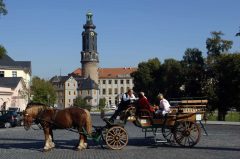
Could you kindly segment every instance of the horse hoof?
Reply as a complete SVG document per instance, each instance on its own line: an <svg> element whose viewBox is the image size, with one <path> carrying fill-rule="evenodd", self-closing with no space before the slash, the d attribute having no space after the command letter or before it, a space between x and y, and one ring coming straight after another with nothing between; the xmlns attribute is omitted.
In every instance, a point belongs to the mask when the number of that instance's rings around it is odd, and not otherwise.
<svg viewBox="0 0 240 159"><path fill-rule="evenodd" d="M52 149L43 149L43 152L47 152L51 150Z"/></svg>
<svg viewBox="0 0 240 159"><path fill-rule="evenodd" d="M52 150L54 148L51 148L47 149L43 149L43 152L48 152Z"/></svg>

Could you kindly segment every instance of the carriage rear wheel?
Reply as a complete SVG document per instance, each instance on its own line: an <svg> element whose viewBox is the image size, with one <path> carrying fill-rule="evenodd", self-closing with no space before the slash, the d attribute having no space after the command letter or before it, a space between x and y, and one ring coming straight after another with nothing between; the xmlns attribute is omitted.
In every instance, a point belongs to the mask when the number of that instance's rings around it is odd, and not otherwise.
<svg viewBox="0 0 240 159"><path fill-rule="evenodd" d="M176 142L180 145L184 147L192 147L198 143L200 138L201 131L199 127L195 122L187 121L177 121L174 127L174 137Z"/></svg>
<svg viewBox="0 0 240 159"><path fill-rule="evenodd" d="M128 135L125 129L120 126L114 126L112 127L107 131L105 140L107 145L112 149L117 150L121 149L127 145L128 141Z"/></svg>

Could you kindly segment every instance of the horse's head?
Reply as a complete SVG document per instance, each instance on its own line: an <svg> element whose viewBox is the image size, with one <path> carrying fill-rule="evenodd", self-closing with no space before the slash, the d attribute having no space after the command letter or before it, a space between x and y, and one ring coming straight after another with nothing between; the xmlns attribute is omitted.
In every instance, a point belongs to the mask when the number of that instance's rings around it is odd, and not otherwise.
<svg viewBox="0 0 240 159"><path fill-rule="evenodd" d="M31 112L29 115L29 110L27 109L23 111L23 116L24 126L25 130L29 130L30 127L33 121L33 116L32 118Z"/></svg>
<svg viewBox="0 0 240 159"><path fill-rule="evenodd" d="M28 130L33 122L36 120L37 120L39 113L43 111L46 107L46 105L40 104L35 104L31 103L29 104L28 104L26 108L23 112L23 115L24 127L27 131Z"/></svg>

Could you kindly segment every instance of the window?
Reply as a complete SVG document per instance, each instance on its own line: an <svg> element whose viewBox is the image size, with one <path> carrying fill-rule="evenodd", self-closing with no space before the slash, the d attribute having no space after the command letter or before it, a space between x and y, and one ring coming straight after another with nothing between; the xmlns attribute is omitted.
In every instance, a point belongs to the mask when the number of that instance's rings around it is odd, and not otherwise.
<svg viewBox="0 0 240 159"><path fill-rule="evenodd" d="M125 88L121 87L121 93L124 93L124 89Z"/></svg>
<svg viewBox="0 0 240 159"><path fill-rule="evenodd" d="M105 84L106 84L106 80L103 80L102 83Z"/></svg>
<svg viewBox="0 0 240 159"><path fill-rule="evenodd" d="M90 93L90 91L88 89L87 92L88 96Z"/></svg>
<svg viewBox="0 0 240 159"><path fill-rule="evenodd" d="M17 77L17 71L12 71L12 77Z"/></svg>
<svg viewBox="0 0 240 159"><path fill-rule="evenodd" d="M115 84L118 84L118 80L115 80Z"/></svg>
<svg viewBox="0 0 240 159"><path fill-rule="evenodd" d="M109 105L111 105L112 104L111 99L111 97L109 97Z"/></svg>
<svg viewBox="0 0 240 159"><path fill-rule="evenodd" d="M115 88L114 90L114 94L118 94L118 88Z"/></svg>
<svg viewBox="0 0 240 159"><path fill-rule="evenodd" d="M71 95L71 91L69 91L69 95Z"/></svg>
<svg viewBox="0 0 240 159"><path fill-rule="evenodd" d="M111 95L112 95L112 88L109 88L108 90L108 94Z"/></svg>
<svg viewBox="0 0 240 159"><path fill-rule="evenodd" d="M124 80L121 80L120 83L123 84L124 84Z"/></svg>
<svg viewBox="0 0 240 159"><path fill-rule="evenodd" d="M71 99L69 99L69 104L71 101Z"/></svg>
<svg viewBox="0 0 240 159"><path fill-rule="evenodd" d="M106 93L106 89L102 89L102 94L105 95Z"/></svg>
<svg viewBox="0 0 240 159"><path fill-rule="evenodd" d="M129 84L130 84L130 80L126 80L126 83Z"/></svg>
<svg viewBox="0 0 240 159"><path fill-rule="evenodd" d="M112 84L112 80L110 80L109 79L108 84Z"/></svg>
<svg viewBox="0 0 240 159"><path fill-rule="evenodd" d="M0 77L4 77L4 71L0 71Z"/></svg>
<svg viewBox="0 0 240 159"><path fill-rule="evenodd" d="M82 91L79 91L79 95L82 95Z"/></svg>
<svg viewBox="0 0 240 159"><path fill-rule="evenodd" d="M76 95L76 92L74 90L74 95Z"/></svg>
<svg viewBox="0 0 240 159"><path fill-rule="evenodd" d="M94 90L94 95L96 95L96 90Z"/></svg>
<svg viewBox="0 0 240 159"><path fill-rule="evenodd" d="M70 86L70 83L68 83L68 86Z"/></svg>

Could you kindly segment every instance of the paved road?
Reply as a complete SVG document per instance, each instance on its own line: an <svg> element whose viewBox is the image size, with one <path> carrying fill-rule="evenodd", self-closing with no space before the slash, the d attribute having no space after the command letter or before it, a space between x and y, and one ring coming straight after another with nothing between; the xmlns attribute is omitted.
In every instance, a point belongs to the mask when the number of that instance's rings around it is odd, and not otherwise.
<svg viewBox="0 0 240 159"><path fill-rule="evenodd" d="M56 148L50 152L42 153L43 141L44 136L42 130L32 130L26 131L21 127L6 129L0 129L0 159L22 159L33 159L48 158L61 159L72 158L91 159L95 158L98 159L102 158L107 159L121 159L126 158L143 159L147 158L158 159L165 158L172 159L194 159L192 158L201 159L234 159L240 158L240 126L232 125L208 125L206 126L209 136L202 136L199 143L193 148L182 148L178 146L171 146L162 144L154 145L152 138L144 139L144 135L139 128L137 128L130 123L126 126L129 136L129 145L122 150L116 150L102 149L101 147L90 142L90 149L82 151L73 151L73 146L77 143L78 134L64 130L58 130L54 131L54 135L56 144ZM98 116L93 116L94 125L105 125Z"/></svg>

